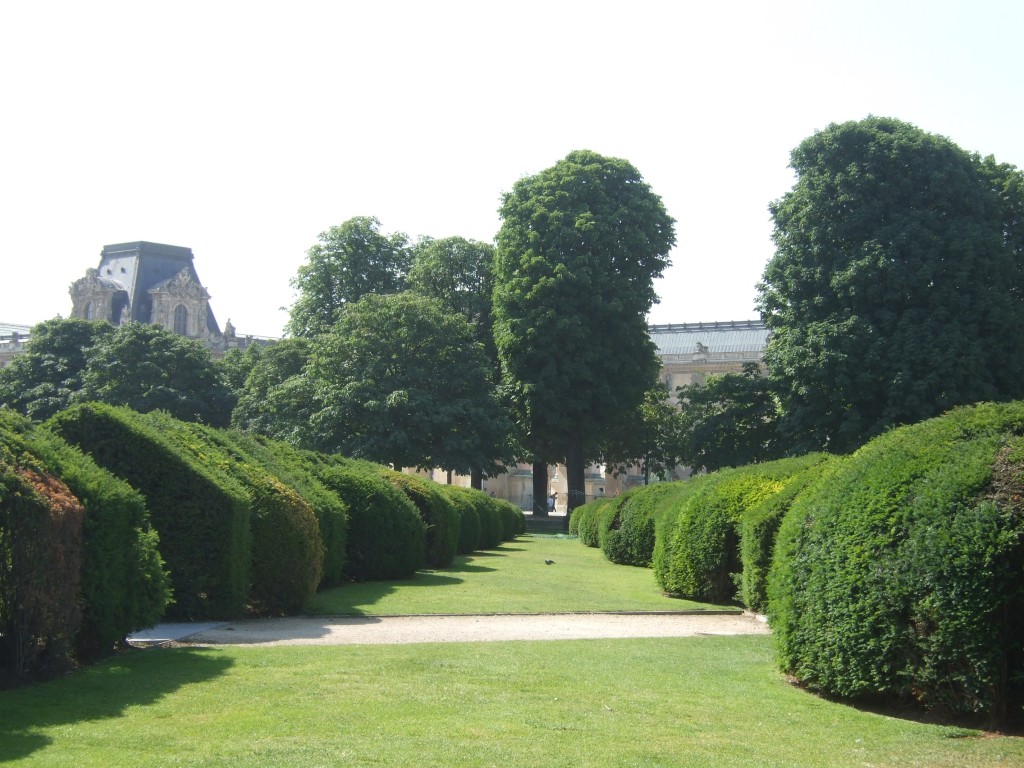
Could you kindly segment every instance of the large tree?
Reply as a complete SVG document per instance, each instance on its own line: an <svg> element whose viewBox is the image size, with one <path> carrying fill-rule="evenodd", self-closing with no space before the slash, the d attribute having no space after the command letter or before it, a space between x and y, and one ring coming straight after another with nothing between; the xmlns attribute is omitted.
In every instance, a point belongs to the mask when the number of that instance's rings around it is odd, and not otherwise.
<svg viewBox="0 0 1024 768"><path fill-rule="evenodd" d="M465 318L448 312L437 300L407 292L389 295L368 295L345 308L332 330L313 339L305 372L313 397L313 411L309 420L309 447L390 464L397 469L410 466L466 472L501 449L503 413L498 406L485 355Z"/></svg>
<svg viewBox="0 0 1024 768"><path fill-rule="evenodd" d="M890 426L925 419L961 403L1024 396L1024 359L1019 354L1023 305L1012 293L1020 283L1019 267L1009 239L1004 205L981 161L948 140L894 119L871 117L861 121L835 124L805 140L791 155L797 179L793 189L772 205L776 251L759 286L759 308L772 333L765 358L778 389L784 410L783 429L794 449L851 450Z"/></svg>
<svg viewBox="0 0 1024 768"><path fill-rule="evenodd" d="M680 462L696 470L714 471L723 467L736 467L778 458L785 452L778 436L779 409L769 382L755 362L743 365L742 372L709 376L705 383L688 385L679 388L680 405L679 446Z"/></svg>
<svg viewBox="0 0 1024 768"><path fill-rule="evenodd" d="M90 352L81 380L83 386L72 399L77 402L94 400L114 405L126 406L140 412L163 410L176 418L186 421L196 421L219 427L228 425L234 402L231 390L208 350L199 341L186 338L158 326L145 323L130 322L117 328Z"/></svg>
<svg viewBox="0 0 1024 768"><path fill-rule="evenodd" d="M605 465L618 475L627 472L633 467L640 467L646 485L653 476L660 480L669 479L673 470L686 463L683 459L683 440L681 411L672 402L668 388L659 381L646 392L643 401L633 411L620 414L609 414L609 418L620 417L613 431L608 434L601 456Z"/></svg>
<svg viewBox="0 0 1024 768"><path fill-rule="evenodd" d="M421 238L413 248L414 261L407 280L408 289L440 301L448 312L457 313L466 319L473 329L474 337L483 347L496 386L500 381L500 371L494 339L492 309L494 245L454 236L439 239ZM479 465L471 470L471 486L480 490L484 474L483 466L493 466L494 456L481 456ZM492 433L494 425L478 425L482 429Z"/></svg>
<svg viewBox="0 0 1024 768"><path fill-rule="evenodd" d="M384 234L380 232L380 222L374 217L355 217L320 234L319 241L307 251L308 262L300 267L292 283L298 294L290 313L287 330L291 335L310 337L328 330L335 323L342 308L368 294L391 294L403 290L405 279L411 265L412 257L407 236L403 233Z"/></svg>
<svg viewBox="0 0 1024 768"><path fill-rule="evenodd" d="M299 337L281 340L276 344L260 351L255 357L244 383L237 391L237 403L231 415L231 425L240 429L255 432L299 446L309 441L306 436L313 407L310 381L303 375L310 353L310 340Z"/></svg>
<svg viewBox="0 0 1024 768"><path fill-rule="evenodd" d="M9 366L0 370L0 404L16 410L36 420L44 420L71 404L73 396L82 388L82 378L91 350L114 332L113 326L104 322L56 318L33 326L25 351L14 359Z"/></svg>
<svg viewBox="0 0 1024 768"><path fill-rule="evenodd" d="M536 469L541 463L565 458L570 510L584 502L584 462L598 453L609 413L633 410L654 381L660 367L646 325L646 313L657 299L652 283L669 263L667 255L674 242L673 224L660 199L629 162L588 151L575 151L549 169L519 180L503 198L495 264L495 338L507 388Z"/></svg>

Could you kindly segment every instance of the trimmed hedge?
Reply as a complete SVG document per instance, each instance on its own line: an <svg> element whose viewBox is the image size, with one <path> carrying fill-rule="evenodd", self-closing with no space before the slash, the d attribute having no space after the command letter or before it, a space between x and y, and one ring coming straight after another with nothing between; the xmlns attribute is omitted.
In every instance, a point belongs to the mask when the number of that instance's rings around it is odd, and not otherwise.
<svg viewBox="0 0 1024 768"><path fill-rule="evenodd" d="M441 491L446 494L459 515L459 530L457 550L457 554L468 554L478 549L480 545L481 533L480 513L477 508L480 503L478 496L481 492L457 486L447 485L441 485Z"/></svg>
<svg viewBox="0 0 1024 768"><path fill-rule="evenodd" d="M147 413L142 418L185 453L239 483L248 495L250 505L251 551L250 585L247 606L248 612L260 615L288 615L300 611L314 594L321 580L324 551L315 511L299 494L241 452L240 448L225 431L175 419L164 413Z"/></svg>
<svg viewBox="0 0 1024 768"><path fill-rule="evenodd" d="M84 507L58 478L26 465L0 445L0 684L21 682L27 677L59 673L71 666L74 639L81 617L78 601Z"/></svg>
<svg viewBox="0 0 1024 768"><path fill-rule="evenodd" d="M613 563L643 567L649 567L652 561L656 535L656 522L667 501L681 495L681 483L656 483L630 490L621 496L617 503L602 506L598 523L598 537L600 546L606 558Z"/></svg>
<svg viewBox="0 0 1024 768"><path fill-rule="evenodd" d="M784 490L792 477L823 459L816 454L796 459L786 459L732 469L725 469L703 477L677 508L678 512L661 528L661 539L655 547L654 568L658 583L666 593L691 599L717 603L731 602L735 597L742 567L740 552L741 521L746 512Z"/></svg>
<svg viewBox="0 0 1024 768"><path fill-rule="evenodd" d="M787 480L784 488L746 511L742 516L740 524L740 555L742 570L739 597L741 603L751 611L762 613L767 610L767 581L775 549L777 534L783 518L797 496L823 473L831 458L821 454L808 455L807 460L821 459L817 463L813 463Z"/></svg>
<svg viewBox="0 0 1024 768"><path fill-rule="evenodd" d="M419 476L400 473L380 466L381 475L404 493L415 505L426 527L426 566L432 568L445 568L453 562L458 547L459 537L459 517L455 507L436 482Z"/></svg>
<svg viewBox="0 0 1024 768"><path fill-rule="evenodd" d="M249 499L242 485L177 447L140 415L126 408L93 403L76 405L50 418L49 428L90 455L95 462L129 483L145 497L151 520L160 537L160 551L170 571L174 598L166 613L167 618L187 621L230 618L243 615L249 590L251 540Z"/></svg>
<svg viewBox="0 0 1024 768"><path fill-rule="evenodd" d="M318 454L303 454L310 468L323 483L345 501L349 510L345 576L354 581L401 579L409 578L426 565L426 527L416 507L408 497L380 474L380 466L368 462Z"/></svg>
<svg viewBox="0 0 1024 768"><path fill-rule="evenodd" d="M79 661L89 661L112 652L131 631L153 625L160 619L170 598L170 582L158 550L158 536L151 526L143 497L126 483L95 464L90 458L45 429L35 428L30 421L0 408L0 443L16 455L30 456L48 471L60 477L85 507L83 534L80 602L82 610L81 625L76 635L75 654Z"/></svg>
<svg viewBox="0 0 1024 768"><path fill-rule="evenodd" d="M344 574L348 520L348 506L335 492L322 483L315 473L311 471L301 451L288 444L259 435L231 430L225 436L251 461L260 465L298 493L314 510L319 527L320 535L324 547L323 574L319 587L338 586L346 581Z"/></svg>
<svg viewBox="0 0 1024 768"><path fill-rule="evenodd" d="M601 547L599 534L601 517L605 509L616 507L621 497L606 497L593 500L577 507L572 511L569 523L570 532L575 529L581 543L587 546L595 548Z"/></svg>
<svg viewBox="0 0 1024 768"><path fill-rule="evenodd" d="M769 584L769 614L784 669L807 685L843 698L914 700L926 706L985 715L997 721L1024 705L1024 441L1024 402L957 409L942 417L888 432L846 458L830 464L821 478L797 498L781 527Z"/></svg>

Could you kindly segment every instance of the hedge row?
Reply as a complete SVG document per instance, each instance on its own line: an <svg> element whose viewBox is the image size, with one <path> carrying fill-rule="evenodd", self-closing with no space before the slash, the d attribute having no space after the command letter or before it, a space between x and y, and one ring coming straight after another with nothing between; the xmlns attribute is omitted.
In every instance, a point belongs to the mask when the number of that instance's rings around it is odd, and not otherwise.
<svg viewBox="0 0 1024 768"><path fill-rule="evenodd" d="M797 496L782 525L770 577L768 611L784 669L809 686L843 698L915 700L927 706L964 713L979 713L997 721L1012 713L1020 716L1024 693L1024 402L959 409L942 417L889 432L824 470L824 476Z"/></svg>
<svg viewBox="0 0 1024 768"><path fill-rule="evenodd" d="M770 526L744 525L744 521L754 514L762 516L767 505L778 515L784 511L785 505L770 506L770 500L782 493L793 483L802 483L801 475L825 459L820 453L794 459L786 459L733 469L725 469L703 477L693 491L667 509L661 521L661 535L657 537L653 558L653 565L657 581L665 593L719 604L737 599L744 572L750 567L750 576L763 570L763 564L743 562L744 553L751 555L773 545L775 529ZM745 536L764 536L763 541L743 542ZM753 585L748 591L753 594L765 587Z"/></svg>
<svg viewBox="0 0 1024 768"><path fill-rule="evenodd" d="M57 437L5 409L0 409L0 677L12 682L27 676L58 672L70 665L75 658L87 662L112 651L131 631L154 624L162 614L169 597L169 583L158 549L158 540L142 497L124 482L97 466L92 460Z"/></svg>

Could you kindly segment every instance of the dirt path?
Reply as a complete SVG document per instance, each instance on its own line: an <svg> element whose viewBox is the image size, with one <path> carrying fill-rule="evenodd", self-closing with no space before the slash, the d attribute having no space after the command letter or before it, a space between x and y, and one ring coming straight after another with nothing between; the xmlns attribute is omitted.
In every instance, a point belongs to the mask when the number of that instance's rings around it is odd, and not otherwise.
<svg viewBox="0 0 1024 768"><path fill-rule="evenodd" d="M198 645L281 645L381 644L531 640L557 640L605 638L675 637L706 635L769 634L770 630L763 621L751 615L730 614L690 613L686 614L569 614L547 615L355 617L303 617L232 622L189 636L185 642Z"/></svg>

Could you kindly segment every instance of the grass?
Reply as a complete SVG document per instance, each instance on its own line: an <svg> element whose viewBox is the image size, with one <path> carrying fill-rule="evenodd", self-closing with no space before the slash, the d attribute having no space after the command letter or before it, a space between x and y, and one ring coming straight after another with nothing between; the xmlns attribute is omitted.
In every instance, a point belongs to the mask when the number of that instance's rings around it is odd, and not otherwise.
<svg viewBox="0 0 1024 768"><path fill-rule="evenodd" d="M937 768L1024 765L1024 739L897 719L830 702L789 685L774 666L771 637L702 637L663 639L352 646L177 648L134 650L61 679L0 694L0 763L12 766L135 768L390 766L464 766L468 768L536 766L628 767L743 766L927 766ZM428 573L350 602L359 611L422 603L461 607L486 604L486 584L506 585L506 569L539 584L537 605L520 595L515 602L536 610L560 591L576 596L575 610L605 604L597 593L609 586L605 567L577 542L524 538L493 553L473 556L452 572ZM607 566L627 582L645 575L644 570ZM547 555L557 563L531 572L531 563ZM464 589L480 593L471 599L457 595ZM430 582L438 574L458 581ZM633 585L619 594L629 595L641 588Z"/></svg>
<svg viewBox="0 0 1024 768"><path fill-rule="evenodd" d="M618 611L668 611L712 609L716 606L671 598L659 593L652 570L612 565L599 550L581 545L577 540L527 535L493 550L458 557L453 566L445 569L420 571L413 580L354 583L319 593L306 608L308 613L322 615L365 615L533 613L548 613Z"/></svg>
<svg viewBox="0 0 1024 768"><path fill-rule="evenodd" d="M0 761L13 766L122 767L248 766L302 768L321 766L504 766L644 766L759 766L973 766L1024 765L1024 739L980 737L976 732L897 720L828 702L789 686L773 668L770 637L701 637L679 639L276 648L160 649L133 652L59 681L0 694Z"/></svg>

